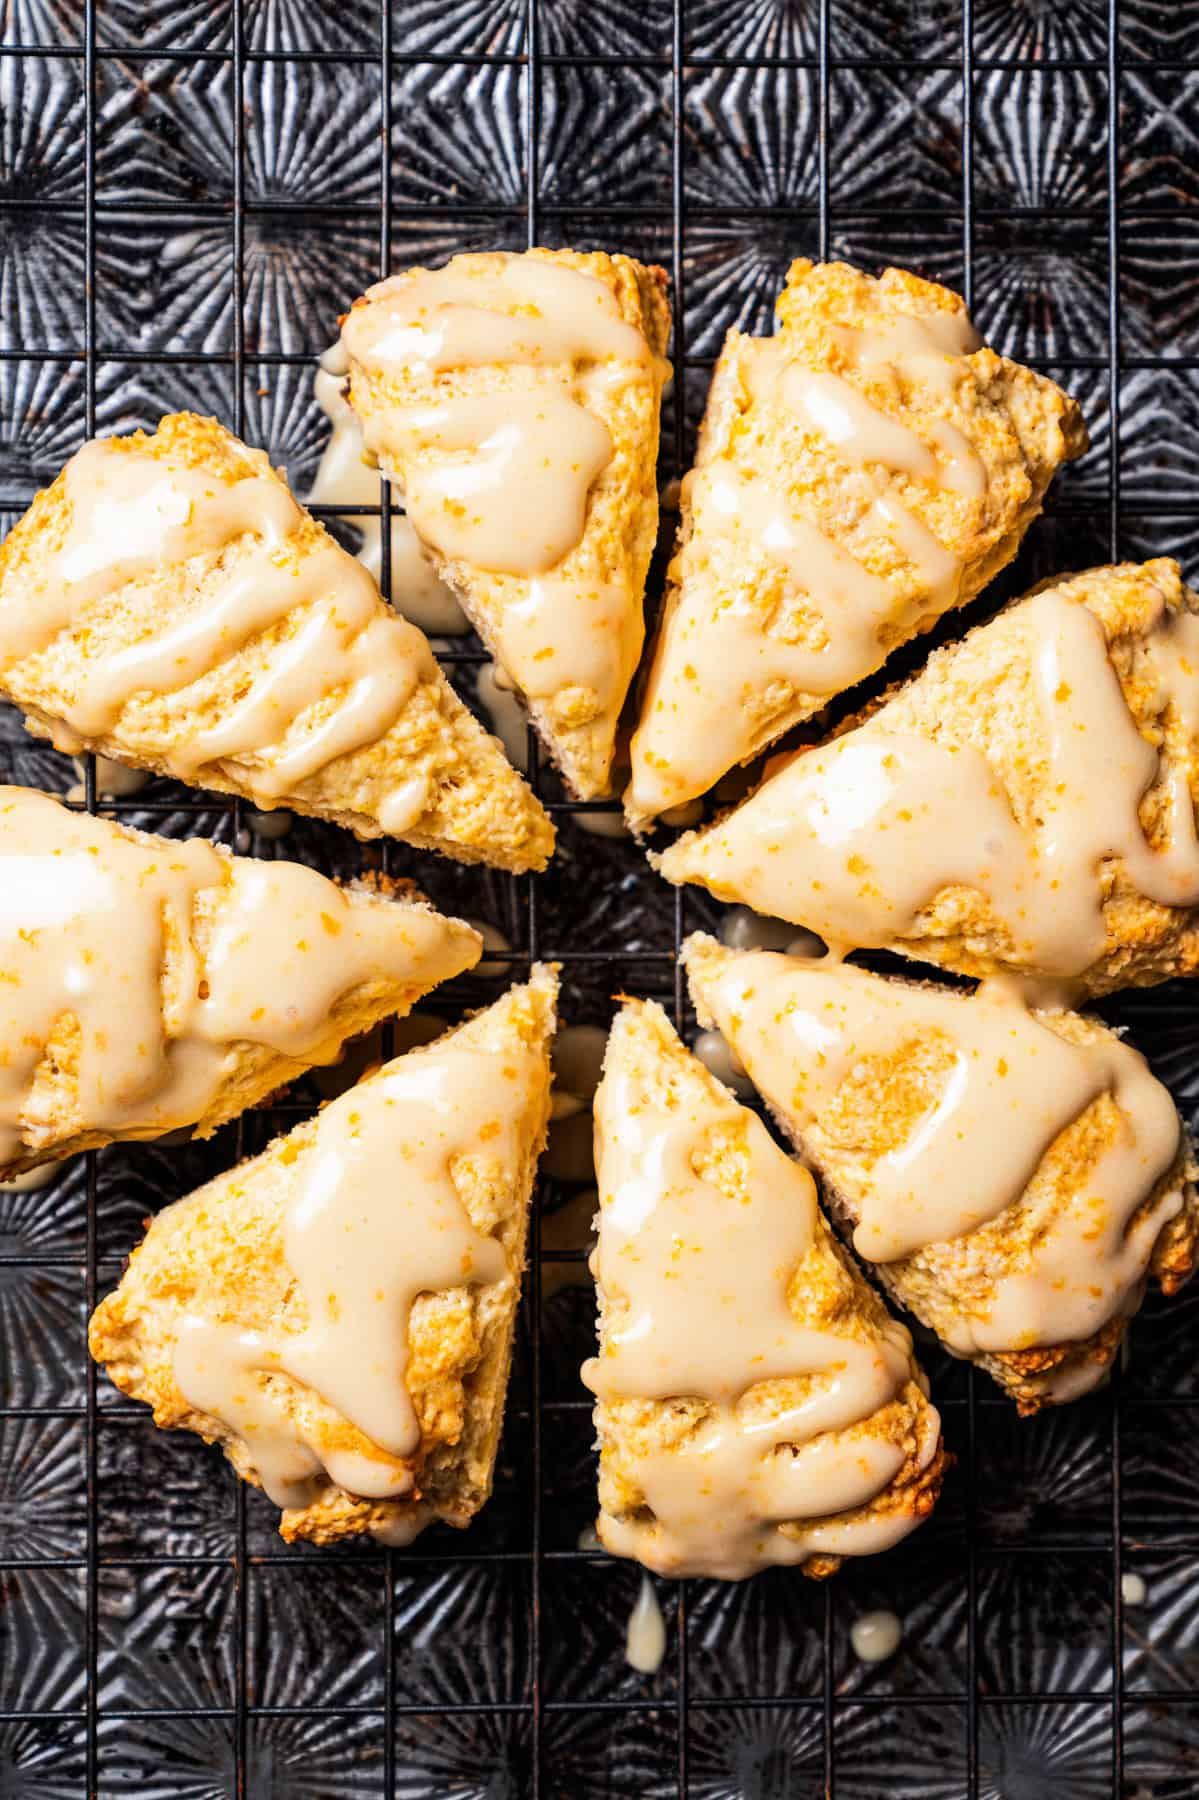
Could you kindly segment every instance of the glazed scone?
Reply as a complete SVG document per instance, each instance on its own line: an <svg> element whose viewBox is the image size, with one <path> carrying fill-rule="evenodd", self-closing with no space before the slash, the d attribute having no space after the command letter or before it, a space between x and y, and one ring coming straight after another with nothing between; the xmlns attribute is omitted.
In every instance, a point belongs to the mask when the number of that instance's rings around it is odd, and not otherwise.
<svg viewBox="0 0 1199 1800"><path fill-rule="evenodd" d="M204 840L168 840L75 812L35 790L4 786L0 796L0 1178L116 1140L152 1137L188 1125L202 1137L309 1068L335 1060L345 1042L388 1017L406 1013L429 989L475 965L483 948L479 932L416 901L393 898L362 883L343 889L303 864L236 857Z"/></svg>
<svg viewBox="0 0 1199 1800"><path fill-rule="evenodd" d="M550 968L536 967L529 982L430 1045L394 1059L267 1149L156 1216L116 1291L92 1315L89 1347L120 1390L151 1405L158 1427L188 1429L221 1446L241 1477L261 1487L282 1510L281 1535L326 1544L366 1532L393 1545L410 1542L433 1519L464 1527L488 1498L503 1415L535 1167L546 1136L557 982Z"/></svg>
<svg viewBox="0 0 1199 1800"><path fill-rule="evenodd" d="M803 925L841 948L883 947L979 977L1004 970L1064 982L1075 997L1158 982L1199 968L1199 846L1194 819L1199 793L1199 598L1181 583L1177 563L1162 559L1093 570L1035 591L930 660L922 672L833 739L784 761L747 800L712 827L683 837L656 861L670 881L696 881L718 895Z"/></svg>
<svg viewBox="0 0 1199 1800"><path fill-rule="evenodd" d="M670 317L665 272L622 255L535 249L459 255L440 270L412 269L374 286L343 321L342 341L350 362L349 394L369 451L403 493L406 512L448 585L529 707L531 718L572 792L584 801L609 794L618 719L644 643L643 591L658 524L656 459Z"/></svg>
<svg viewBox="0 0 1199 1800"><path fill-rule="evenodd" d="M1070 1012L1032 1011L1010 985L965 990L888 979L854 967L764 952L734 952L697 933L683 952L700 1021L719 1027L800 1152L820 1176L835 1216L892 1295L940 1336L950 1350L985 1368L1027 1413L1088 1391L1106 1372L1151 1275L1172 1295L1193 1272L1199 1229L1195 1153L1170 1096L1134 1048L1093 1018Z"/></svg>
<svg viewBox="0 0 1199 1800"><path fill-rule="evenodd" d="M23 709L29 729L72 754L86 750L211 789L337 821L365 839L389 834L456 858L516 870L545 866L554 834L544 810L444 678L422 633L387 607L371 577L296 501L263 452L248 448L215 421L182 412L163 418L156 433L90 442L36 500L0 548L0 692Z"/></svg>
<svg viewBox="0 0 1199 1800"><path fill-rule="evenodd" d="M830 1574L844 1556L880 1552L907 1534L933 1509L945 1467L938 1413L929 1403L908 1335L864 1282L822 1222L812 1178L684 1047L657 1004L628 1001L614 1022L595 1108L600 1236L593 1260L600 1305L600 1354L583 1368L583 1380L595 1392L600 1461L598 1534L605 1547L665 1575L740 1579L773 1564L800 1564L809 1576Z"/></svg>
<svg viewBox="0 0 1199 1800"><path fill-rule="evenodd" d="M879 667L890 652L978 593L1015 554L1058 465L1083 453L1087 440L1077 405L1048 379L983 347L957 294L896 269L876 280L843 264L792 264L771 340L730 331L715 370L694 468L683 484L680 532L632 749L632 775L625 806L636 830L696 796Z"/></svg>

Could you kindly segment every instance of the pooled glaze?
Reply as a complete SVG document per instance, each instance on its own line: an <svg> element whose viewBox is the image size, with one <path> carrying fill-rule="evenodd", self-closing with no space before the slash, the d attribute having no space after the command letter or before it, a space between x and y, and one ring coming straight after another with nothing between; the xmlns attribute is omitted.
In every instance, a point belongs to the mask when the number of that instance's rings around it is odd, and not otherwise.
<svg viewBox="0 0 1199 1800"><path fill-rule="evenodd" d="M232 1044L258 1044L301 1061L330 1039L330 1010L340 996L371 980L425 981L442 959L449 974L463 966L438 914L352 905L332 882L299 865L282 862L233 864L206 842L137 838L105 821L71 813L37 791L0 787L0 1002L0 1166L23 1154L23 1127L37 1072L49 1056L73 1078L71 1113L81 1131L128 1136L154 1135L198 1120L217 1091ZM193 913L208 890L222 894L203 960L193 943Z"/></svg>
<svg viewBox="0 0 1199 1800"><path fill-rule="evenodd" d="M601 1218L595 1267L605 1306L600 1355L584 1366L583 1379L602 1402L692 1400L703 1402L703 1417L679 1443L637 1452L631 1462L650 1517L600 1516L605 1547L666 1574L742 1578L762 1566L799 1563L816 1553L867 1554L896 1541L917 1522L903 1510L843 1518L875 1500L905 1464L905 1449L887 1437L854 1430L902 1394L913 1373L908 1336L898 1324L852 1336L802 1326L788 1306L788 1288L816 1246L816 1193L809 1173L780 1152L757 1119L713 1086L699 1102L652 1091L622 1047L621 1035L636 1029L627 1012L618 1020L596 1106ZM705 1160L736 1148L744 1187L731 1198L703 1173ZM744 1402L756 1387L776 1381L800 1383L773 1412ZM936 1414L932 1415L925 1461L936 1451Z"/></svg>
<svg viewBox="0 0 1199 1800"><path fill-rule="evenodd" d="M880 666L888 648L955 604L960 596L964 564L893 490L895 475L978 502L986 493L987 469L967 438L947 420L935 420L922 435L868 398L845 374L810 368L793 357L786 334L746 346L751 404L795 418L852 469L842 484L841 524L853 527L835 535L783 493L742 474L732 458L720 454L700 462L683 484L692 523L677 566L684 599L668 624L670 662L655 671L633 747L632 812L650 814L704 791L725 770L750 756L779 730L774 714L764 717L758 739L746 738L745 702L782 684L811 697L837 694ZM980 343L964 313L898 318L862 330L834 329L833 340L848 371L877 380L889 375L898 406L905 386L915 381L948 402L966 356ZM761 580L803 592L807 622L800 640L766 628L753 596L721 606L705 598L713 549L722 543L762 567ZM874 572L860 556L891 544L908 567L883 575Z"/></svg>
<svg viewBox="0 0 1199 1800"><path fill-rule="evenodd" d="M1103 953L1107 940L1100 870L1109 858L1119 858L1136 890L1151 900L1178 908L1199 904L1199 842L1187 777L1138 730L1107 653L1103 627L1089 609L1048 590L1025 603L1035 690L1043 724L1047 764L1035 823L1017 823L1004 787L980 749L887 730L885 716L789 761L723 822L666 853L661 868L672 879L698 876L717 893L802 924L843 949L883 946L902 938L941 890L958 886L983 892L1011 942L1005 957L1013 966L1050 977L1078 977ZM1161 695L1189 734L1199 722L1199 616L1166 612L1164 600L1143 648ZM1160 781L1169 795L1169 843L1163 850L1149 845L1139 816L1144 795Z"/></svg>
<svg viewBox="0 0 1199 1800"><path fill-rule="evenodd" d="M1009 1351L1086 1339L1134 1302L1159 1233L1183 1202L1176 1186L1142 1212L1156 1185L1178 1157L1180 1125L1174 1102L1133 1047L1113 1036L1075 1044L1053 1031L1010 984L988 984L973 994L890 981L848 965L830 967L756 951L706 964L699 939L691 976L704 1013L714 1017L743 1060L756 1086L818 1158L820 1128L845 1083L873 1059L900 1069L906 1051L935 1042L946 1047L950 1060L926 1111L913 1116L907 1136L881 1154L860 1153L861 1173L849 1188L855 1215L854 1246L865 1259L886 1263L965 1236L1016 1206L1057 1137L1104 1095L1118 1108L1121 1127L1037 1239L1024 1263L994 1280L985 1305L938 1330L959 1353Z"/></svg>
<svg viewBox="0 0 1199 1800"><path fill-rule="evenodd" d="M452 1178L459 1159L483 1157L513 1181L521 1165L524 1120L542 1062L528 1049L506 1049L502 1057L453 1044L400 1059L328 1105L317 1119L283 1223L284 1255L297 1283L307 1323L299 1330L247 1331L189 1313L182 1319L174 1355L175 1380L189 1404L221 1422L243 1440L267 1495L280 1507L307 1506L325 1478L360 1498L381 1499L412 1495L421 1431L407 1383L410 1316L418 1296L512 1280L502 1245L473 1226ZM287 1406L293 1383L312 1391L341 1417L331 1424L303 1405Z"/></svg>
<svg viewBox="0 0 1199 1800"><path fill-rule="evenodd" d="M186 737L163 755L169 771L193 783L221 762L237 762L238 783L267 806L335 760L376 740L392 726L419 684L435 672L427 641L413 626L381 610L377 588L360 564L332 541L298 553L290 539L303 522L303 511L281 483L267 475L234 480L102 440L87 444L66 467L69 526L63 546L47 567L37 605L0 611L0 668L48 648L61 630L84 627L88 613L126 583L253 535L256 541L227 574L221 567L205 570L203 598L179 617L127 647L90 657L75 694L63 699L54 742L67 750L113 731L128 703L141 692L170 699L171 718L182 726L189 716L188 688L258 637L298 613L297 629L287 641L275 643L261 673L216 724ZM335 706L305 716L336 695Z"/></svg>

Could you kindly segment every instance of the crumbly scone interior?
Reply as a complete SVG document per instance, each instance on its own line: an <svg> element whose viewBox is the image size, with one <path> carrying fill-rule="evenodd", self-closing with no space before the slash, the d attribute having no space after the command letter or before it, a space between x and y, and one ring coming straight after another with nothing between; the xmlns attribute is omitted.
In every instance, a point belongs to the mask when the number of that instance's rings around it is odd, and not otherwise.
<svg viewBox="0 0 1199 1800"><path fill-rule="evenodd" d="M97 1308L90 1330L91 1350L121 1390L152 1405L157 1425L190 1429L221 1445L241 1476L259 1485L264 1458L283 1510L282 1535L325 1543L364 1533L404 1543L434 1518L464 1526L489 1494L507 1381L533 1180L549 1114L549 1059L557 983L552 970L538 966L528 982L431 1045L393 1061L256 1157L157 1215L116 1291ZM356 1272L386 1291L399 1278L409 1305L404 1343L378 1358L353 1353L355 1325L372 1296L342 1315L337 1289L324 1293L325 1280L343 1282L348 1308L352 1282L334 1255L309 1269L304 1234L332 1177L329 1160L352 1176L332 1223L343 1231L366 1213L376 1220L375 1268L360 1260ZM393 1453L370 1438L321 1392L323 1379L355 1414L371 1401L372 1369L390 1370L385 1400L411 1409L417 1433L412 1449ZM420 1244L433 1259L446 1232L470 1247L473 1261L450 1257L464 1274L450 1280L405 1261L405 1242ZM227 1414L198 1408L180 1386L180 1369L189 1385L217 1382ZM249 1333L261 1366L222 1381L223 1357L238 1354ZM228 1420L241 1407L266 1409L249 1441ZM328 1465L360 1475L367 1493L352 1492L330 1478ZM431 1212L421 1176L452 1184ZM189 1350L189 1333L213 1337L207 1362ZM399 1328L391 1317L376 1319L377 1347ZM387 1108L402 1094L404 1129Z"/></svg>
<svg viewBox="0 0 1199 1800"><path fill-rule="evenodd" d="M529 707L530 716L573 794L585 800L610 793L618 719L642 649L644 581L658 530L656 448L670 319L665 273L622 255L534 249L522 255L497 252L459 255L440 270L411 269L372 288L344 319L342 338L350 363L349 394L371 453L404 494L407 513L448 585Z"/></svg>
<svg viewBox="0 0 1199 1800"><path fill-rule="evenodd" d="M885 947L977 977L1005 970L1066 981L1079 997L1164 980L1199 966L1199 851L1192 817L1199 798L1199 711L1190 698L1199 664L1199 598L1183 585L1176 562L1162 558L1143 565L1115 565L1046 584L930 658L922 671L821 746L794 754L721 821L681 838L657 860L668 880L695 880L718 895L809 927L841 948ZM837 833L824 834L824 818L839 820Z"/></svg>
<svg viewBox="0 0 1199 1800"><path fill-rule="evenodd" d="M241 858L203 840L168 840L74 812L37 790L0 786L0 871L7 896L0 928L0 961L8 978L0 985L0 1169L10 1174L119 1139L145 1138L190 1125L202 1137L312 1066L333 1061L347 1039L412 1006L423 994L477 962L483 942L474 928L365 881L343 888L301 864Z"/></svg>
<svg viewBox="0 0 1199 1800"><path fill-rule="evenodd" d="M747 760L880 666L892 650L977 594L1015 554L1058 466L1086 449L1086 436L1077 405L1048 379L981 346L957 294L894 268L876 280L843 264L793 263L778 309L779 332L768 340L730 331L714 375L694 466L683 485L680 531L636 730L626 808L634 829L708 791L729 768Z"/></svg>
<svg viewBox="0 0 1199 1800"><path fill-rule="evenodd" d="M869 1554L894 1542L918 1524L935 1502L944 1465L937 1414L926 1398L909 1339L835 1245L819 1215L811 1177L773 1144L764 1129L686 1050L655 1003L628 1001L614 1024L596 1105L600 1214L595 1266L600 1304L600 1348L583 1377L598 1396L595 1417L600 1446L599 1535L606 1548L666 1574L740 1578L772 1563L802 1564L808 1574L827 1575L845 1554Z"/></svg>
<svg viewBox="0 0 1199 1800"><path fill-rule="evenodd" d="M545 865L554 836L545 810L446 682L422 633L387 607L369 574L297 503L262 451L249 449L214 420L182 412L162 419L157 432L89 443L34 502L0 548L0 690L23 709L29 729L74 754L87 750L217 791L334 820L366 838L388 834L462 860L521 870Z"/></svg>
<svg viewBox="0 0 1199 1800"><path fill-rule="evenodd" d="M1070 1012L1032 1011L1021 997L906 982L766 952L733 952L698 933L684 947L690 987L701 1019L726 1035L779 1122L821 1177L833 1213L894 1298L939 1334L951 1349L978 1362L1029 1412L1088 1390L1103 1376L1151 1275L1172 1294L1192 1273L1199 1236L1195 1151L1170 1097L1133 1049L1095 1019Z"/></svg>

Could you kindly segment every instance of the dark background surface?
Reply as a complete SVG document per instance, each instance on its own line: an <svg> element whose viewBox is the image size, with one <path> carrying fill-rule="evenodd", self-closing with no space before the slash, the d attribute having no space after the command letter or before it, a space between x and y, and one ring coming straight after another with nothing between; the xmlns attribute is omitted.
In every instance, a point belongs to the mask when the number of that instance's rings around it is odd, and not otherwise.
<svg viewBox="0 0 1199 1800"><path fill-rule="evenodd" d="M124 430L183 404L214 413L269 451L304 492L328 432L311 394L312 359L334 336L336 314L381 271L471 248L539 242L624 249L664 263L675 280L677 382L664 433L664 479L686 464L712 361L728 323L763 331L791 256L830 254L874 268L895 261L964 289L990 342L1059 378L1083 403L1094 447L1061 475L1017 565L981 607L1052 571L1166 551L1199 576L1199 6L1172 1L694 0L679 13L657 0L414 0L195 0L148 5L8 0L0 59L0 500L5 528L88 433ZM286 1551L272 1511L193 1438L163 1436L89 1368L83 1344L87 1305L112 1285L145 1215L253 1149L318 1098L311 1084L204 1146L120 1148L70 1164L46 1190L0 1196L0 1792L7 1796L403 1796L405 1800L621 1800L686 1793L698 1800L1189 1800L1199 1789L1199 1293L1145 1308L1115 1388L1025 1423L989 1383L923 1348L958 1464L933 1522L898 1550L819 1587L784 1571L737 1586L660 1584L670 1643L657 1677L635 1675L621 1653L638 1572L575 1548L594 1510L589 1404L576 1378L592 1329L589 1291L532 1274L495 1498L470 1533L429 1532L412 1553ZM693 893L676 900L631 845L590 835L561 813L562 851L545 877L516 881L391 848L390 863L456 911L501 925L521 952L566 956L566 1019L606 1021L615 989L676 999L676 942L720 911ZM1172 988L1110 1002L1193 1117L1199 1095L1199 1024L1192 990ZM154 829L237 839L238 810L161 782L143 790L127 815ZM0 717L0 776L65 791L75 772ZM301 823L278 847L334 873L375 859L336 829ZM883 1666L859 1664L848 1645L852 1619L878 1605L903 1617L904 1649ZM438 993L424 1008L451 1016L503 987L475 978ZM1145 1578L1146 1604L1120 1608L1124 1572ZM459 646L456 674L469 695L477 652ZM545 1182L545 1212L572 1192Z"/></svg>

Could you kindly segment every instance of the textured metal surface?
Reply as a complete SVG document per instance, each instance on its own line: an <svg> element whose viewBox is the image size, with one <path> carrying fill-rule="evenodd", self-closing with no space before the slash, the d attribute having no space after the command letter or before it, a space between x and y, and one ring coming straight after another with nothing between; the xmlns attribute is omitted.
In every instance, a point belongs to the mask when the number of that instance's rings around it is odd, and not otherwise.
<svg viewBox="0 0 1199 1800"><path fill-rule="evenodd" d="M1004 590L1112 555L1172 551L1199 575L1199 10L1164 0L689 0L410 0L387 9L376 0L7 0L0 63L0 500L6 525L88 432L123 430L182 404L213 412L269 450L304 491L327 431L311 396L312 363L347 301L382 270L472 247L535 241L628 248L671 269L680 319L663 475L684 464L724 326L764 329L787 262L797 252L905 264L964 288L990 341L1057 376L1083 401L1095 447L1059 481ZM44 1191L0 1195L0 1793L35 1796L404 1796L406 1800L628 1800L685 1793L703 1800L1111 1800L1183 1800L1199 1790L1199 1294L1145 1308L1118 1389L1023 1424L985 1381L925 1351L957 1465L933 1522L899 1550L818 1587L783 1572L739 1586L661 1584L671 1642L657 1677L635 1676L620 1654L636 1573L574 1547L592 1512L591 1426L576 1370L591 1341L589 1294L569 1285L545 1298L534 1268L494 1501L469 1534L429 1533L413 1553L284 1551L269 1508L194 1439L161 1435L87 1366L83 1320L153 1210L258 1145L316 1096L304 1089L202 1147L117 1149L73 1164ZM546 877L515 882L394 849L390 862L455 910L502 925L523 954L566 955L568 1017L604 1021L617 988L677 1001L675 945L713 910L664 889L631 846L588 835L561 813L563 849ZM1192 993L1166 989L1110 1003L1191 1112L1199 1101L1199 1027ZM236 839L236 810L156 782L129 815L155 829ZM0 774L63 792L74 773L3 718ZM856 1662L848 1626L874 1605L904 1617L904 1650L882 1667ZM302 824L280 847L335 872L370 857L335 829ZM481 1003L503 983L471 981L432 998L431 1011ZM1121 1607L1120 1575L1143 1575L1146 1603Z"/></svg>

